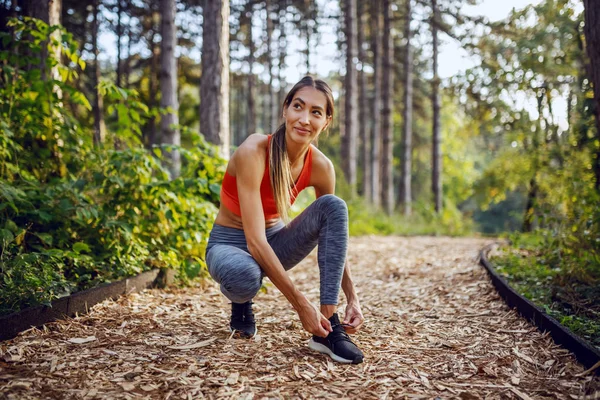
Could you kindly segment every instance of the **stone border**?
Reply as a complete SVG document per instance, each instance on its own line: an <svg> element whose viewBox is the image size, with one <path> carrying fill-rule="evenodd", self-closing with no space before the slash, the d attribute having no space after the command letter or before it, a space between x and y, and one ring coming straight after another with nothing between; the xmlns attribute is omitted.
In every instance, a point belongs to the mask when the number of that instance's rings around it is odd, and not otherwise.
<svg viewBox="0 0 600 400"><path fill-rule="evenodd" d="M597 367L600 362L600 351L585 340L576 335L542 310L528 299L516 292L507 282L503 277L501 277L487 258L487 254L495 244L491 244L483 248L480 252L480 263L487 271L496 290L510 308L514 308L525 318L533 323L542 332L549 332L554 341L571 351L582 364L587 368ZM596 368L595 373L600 375L600 368Z"/></svg>
<svg viewBox="0 0 600 400"><path fill-rule="evenodd" d="M94 305L107 299L115 299L120 296L155 286L163 287L173 282L174 273L170 270L153 269L135 276L75 293L69 296L52 301L51 306L44 305L27 308L15 313L0 317L0 341L7 340L15 337L18 333L33 327L39 327L46 323L60 319L86 313Z"/></svg>

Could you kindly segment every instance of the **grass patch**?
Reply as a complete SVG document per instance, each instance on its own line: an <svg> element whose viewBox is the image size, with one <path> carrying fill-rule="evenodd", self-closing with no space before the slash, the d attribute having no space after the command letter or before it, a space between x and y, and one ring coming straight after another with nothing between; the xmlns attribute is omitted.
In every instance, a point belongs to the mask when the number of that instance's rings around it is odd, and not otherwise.
<svg viewBox="0 0 600 400"><path fill-rule="evenodd" d="M575 274L563 265L570 265L573 261L562 258L561 262L556 262L554 257L546 256L553 251L547 248L543 237L538 234L528 235L520 234L513 238L513 244L503 248L501 254L492 258L492 262L500 275L504 277L512 287L577 335L585 339L600 350L600 287L596 278L583 279L579 274Z"/></svg>

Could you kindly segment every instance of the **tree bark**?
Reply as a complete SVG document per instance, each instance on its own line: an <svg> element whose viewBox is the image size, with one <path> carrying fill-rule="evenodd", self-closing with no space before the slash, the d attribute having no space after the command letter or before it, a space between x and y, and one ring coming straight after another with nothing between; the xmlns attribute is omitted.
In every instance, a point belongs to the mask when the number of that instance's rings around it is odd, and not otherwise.
<svg viewBox="0 0 600 400"><path fill-rule="evenodd" d="M406 216L410 215L412 211L411 177L412 171L412 112L413 90L413 52L411 44L411 33L410 24L412 19L411 0L406 0L406 24L405 28L406 50L404 62L404 72L405 70L404 82L405 92L404 90L403 131L403 145L402 170L400 190L401 194L401 202L403 206L403 211Z"/></svg>
<svg viewBox="0 0 600 400"><path fill-rule="evenodd" d="M279 3L280 10L279 11L279 19L280 35L278 39L278 51L279 55L278 66L278 73L279 89L277 105L277 119L282 118L281 111L282 113L281 106L284 100L286 94L287 84L284 74L287 44L287 31L286 27L287 1L284 0Z"/></svg>
<svg viewBox="0 0 600 400"><path fill-rule="evenodd" d="M267 58L269 79L268 90L268 101L267 112L268 116L266 130L268 132L274 132L277 127L277 111L274 88L273 56L273 42L272 38L274 30L274 24L271 16L272 6L270 0L266 0L265 4L266 12L266 30L267 38L266 36L267 48Z"/></svg>
<svg viewBox="0 0 600 400"><path fill-rule="evenodd" d="M345 96L345 116L344 123L345 127L342 139L342 152L343 168L346 179L351 189L351 196L354 196L356 192L356 164L358 127L357 108L357 73L354 61L357 55L357 51L356 0L345 0L345 19L346 53L346 73L344 82Z"/></svg>
<svg viewBox="0 0 600 400"><path fill-rule="evenodd" d="M383 142L382 153L382 167L381 176L382 178L381 203L384 210L388 215L392 214L394 206L393 171L393 115L392 111L393 95L393 50L394 46L391 25L391 5L390 0L383 0L383 17L384 21L383 36L383 59L382 82L382 110L381 114L382 122L382 138Z"/></svg>
<svg viewBox="0 0 600 400"><path fill-rule="evenodd" d="M161 60L160 86L161 90L161 97L160 106L164 109L168 108L172 109L161 117L161 143L169 145L180 146L180 132L175 126L179 124L178 113L179 105L177 97L177 61L175 55L175 50L177 41L175 21L176 13L176 0L161 0L161 52L160 56ZM181 166L180 155L178 150L174 150L166 153L170 163L168 166L172 179L179 177Z"/></svg>
<svg viewBox="0 0 600 400"><path fill-rule="evenodd" d="M155 41L156 32L154 30L151 35L150 44L151 57L149 83L149 105L152 109L157 106L157 100L158 85L157 81L158 71L158 47ZM149 149L150 148L159 142L156 126L156 117L151 117L149 121L149 134L147 144Z"/></svg>
<svg viewBox="0 0 600 400"><path fill-rule="evenodd" d="M527 199L526 208L523 225L523 232L531 232L533 228L534 215L536 198L537 198L537 189L536 176L534 171L534 176L531 178L528 191Z"/></svg>
<svg viewBox="0 0 600 400"><path fill-rule="evenodd" d="M371 199L371 183L369 179L371 175L371 153L369 123L368 111L369 103L367 92L366 74L364 70L367 63L367 57L364 44L365 44L364 30L366 27L366 17L364 11L365 2L357 1L357 34L358 56L361 67L358 73L359 97L359 126L361 145L361 165L363 174L361 195L366 199Z"/></svg>
<svg viewBox="0 0 600 400"><path fill-rule="evenodd" d="M98 26L99 0L94 0L93 3L92 38L92 42L94 58L93 91L94 95L93 111L94 119L94 127L93 142L95 146L100 146L105 142L106 132L104 117L103 100L101 93L99 91L99 84L101 76L101 72L98 57Z"/></svg>
<svg viewBox="0 0 600 400"><path fill-rule="evenodd" d="M249 52L247 60L249 71L247 77L247 85L248 89L247 94L247 100L248 108L247 119L248 131L244 133L246 137L251 134L255 133L257 128L256 119L256 106L255 101L256 97L255 76L253 71L255 59L255 54L256 50L253 38L252 28L253 0L247 0L245 15L247 31L246 36L246 42Z"/></svg>
<svg viewBox="0 0 600 400"><path fill-rule="evenodd" d="M203 10L204 14L203 41L202 56L201 55L202 70L200 94L201 101L200 106L200 126L201 132L209 142L218 145L223 157L229 158L229 67L229 2L225 0L212 0L206 2Z"/></svg>
<svg viewBox="0 0 600 400"><path fill-rule="evenodd" d="M533 159L532 166L533 172L530 181L527 196L526 207L523 222L523 232L531 232L533 228L538 189L537 180L537 174L540 162L539 158L540 144L541 146L540 136L543 131L542 120L543 122L543 102L545 91L546 90L542 87L537 95L538 117L538 123L532 138L532 148L530 149L525 148L525 150L531 152Z"/></svg>
<svg viewBox="0 0 600 400"><path fill-rule="evenodd" d="M20 4L24 15L41 20L49 25L55 25L60 23L60 18L62 6L62 0L21 0Z"/></svg>
<svg viewBox="0 0 600 400"><path fill-rule="evenodd" d="M116 85L121 88L122 84L122 65L121 58L122 60L121 47L122 49L121 43L121 39L123 35L122 18L123 7L122 6L122 0L117 0L117 24L116 28L117 44L117 54L116 77Z"/></svg>
<svg viewBox="0 0 600 400"><path fill-rule="evenodd" d="M584 15L585 21L584 32L586 40L586 47L591 66L591 80L593 85L594 97L594 112L596 123L596 140L600 143L600 2L597 0L584 0ZM596 158L594 167L595 175L595 185L596 191L600 193L600 146L596 145Z"/></svg>
<svg viewBox="0 0 600 400"><path fill-rule="evenodd" d="M431 0L432 8L432 18L431 22L433 49L433 68L432 91L433 118L432 135L432 189L434 200L435 212L440 213L442 209L442 181L441 177L442 169L441 139L440 126L440 98L439 91L440 79L438 73L438 24L440 20L439 11L437 5L437 0Z"/></svg>
<svg viewBox="0 0 600 400"><path fill-rule="evenodd" d="M24 15L41 20L50 26L59 24L61 23L62 5L62 0L22 0L20 3ZM37 67L40 68L42 74L41 76L43 80L47 80L46 65L46 59L48 56L47 47L45 44L41 49L40 57L41 61ZM56 49L56 52L52 56L60 62L60 56L59 49ZM51 73L54 79L58 78L58 69L54 68ZM52 35L60 41L60 32L54 32ZM58 96L61 96L60 91Z"/></svg>
<svg viewBox="0 0 600 400"><path fill-rule="evenodd" d="M128 43L127 44L127 57L126 62L124 68L124 86L125 88L129 88L130 83L131 69L131 55L132 39L133 33L131 27L129 26L127 30Z"/></svg>
<svg viewBox="0 0 600 400"><path fill-rule="evenodd" d="M372 4L373 50L374 64L373 83L374 87L373 106L373 120L371 138L372 143L371 170L371 192L372 198L370 199L374 206L379 207L381 198L380 174L381 158L381 131L380 119L381 109L381 66L382 62L381 49L381 26L380 21L381 17L380 4L381 0L374 0Z"/></svg>

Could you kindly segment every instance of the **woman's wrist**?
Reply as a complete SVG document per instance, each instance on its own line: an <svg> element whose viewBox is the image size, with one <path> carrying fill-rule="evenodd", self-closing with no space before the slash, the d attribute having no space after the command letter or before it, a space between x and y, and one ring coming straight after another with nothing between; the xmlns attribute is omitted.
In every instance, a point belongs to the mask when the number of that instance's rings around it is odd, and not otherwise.
<svg viewBox="0 0 600 400"><path fill-rule="evenodd" d="M309 304L308 300L300 291L296 291L291 302L292 305L296 312L299 312Z"/></svg>
<svg viewBox="0 0 600 400"><path fill-rule="evenodd" d="M359 300L355 292L350 292L352 293L346 293L346 299L348 304L359 304Z"/></svg>

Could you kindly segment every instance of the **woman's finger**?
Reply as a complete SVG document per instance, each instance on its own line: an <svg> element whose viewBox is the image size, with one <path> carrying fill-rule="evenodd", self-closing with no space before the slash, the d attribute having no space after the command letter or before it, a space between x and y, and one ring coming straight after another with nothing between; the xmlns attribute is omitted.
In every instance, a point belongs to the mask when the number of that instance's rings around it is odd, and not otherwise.
<svg viewBox="0 0 600 400"><path fill-rule="evenodd" d="M333 331L332 330L330 321L321 314L321 325L328 333Z"/></svg>
<svg viewBox="0 0 600 400"><path fill-rule="evenodd" d="M316 330L317 331L312 333L323 338L324 338L328 336L329 333L323 326L319 325Z"/></svg>
<svg viewBox="0 0 600 400"><path fill-rule="evenodd" d="M363 316L358 315L354 315L351 320L349 325L350 325L355 329L357 330L358 329L362 326L364 322L364 318L361 317Z"/></svg>

